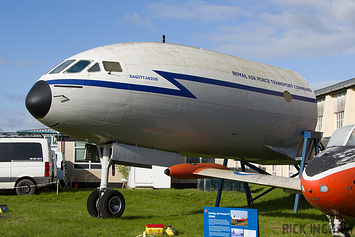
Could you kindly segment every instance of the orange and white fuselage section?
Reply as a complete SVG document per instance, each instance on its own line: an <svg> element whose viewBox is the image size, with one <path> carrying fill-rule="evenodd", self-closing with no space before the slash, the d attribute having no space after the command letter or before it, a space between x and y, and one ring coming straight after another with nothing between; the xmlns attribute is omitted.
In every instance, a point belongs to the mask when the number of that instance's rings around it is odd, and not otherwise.
<svg viewBox="0 0 355 237"><path fill-rule="evenodd" d="M302 140L303 131L314 130L317 113L315 96L307 81L295 72L203 49L178 45L159 43L124 43L100 47L72 56L40 78L27 95L26 105L30 113L42 123L58 131L79 139L99 144L103 144L114 141L168 151L173 151L190 156L235 158L240 157L262 164L292 163Z"/></svg>
<svg viewBox="0 0 355 237"><path fill-rule="evenodd" d="M355 217L355 138L355 125L348 125L338 129L333 133L325 150L314 157L307 166L302 175L301 184L302 193L309 203L324 213L330 216L335 216L343 218L348 217Z"/></svg>
<svg viewBox="0 0 355 237"><path fill-rule="evenodd" d="M327 149L313 159L307 167L301 178L301 183L302 193L309 203L324 213L334 216L349 217L355 217L355 147L332 147Z"/></svg>

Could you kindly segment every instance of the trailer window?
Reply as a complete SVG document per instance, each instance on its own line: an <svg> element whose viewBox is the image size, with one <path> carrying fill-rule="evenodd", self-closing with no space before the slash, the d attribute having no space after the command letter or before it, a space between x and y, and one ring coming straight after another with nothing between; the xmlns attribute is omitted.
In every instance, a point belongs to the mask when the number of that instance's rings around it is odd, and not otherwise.
<svg viewBox="0 0 355 237"><path fill-rule="evenodd" d="M107 61L103 61L103 63L105 71L110 72L122 72L122 70L121 66L119 62Z"/></svg>
<svg viewBox="0 0 355 237"><path fill-rule="evenodd" d="M75 151L74 157L74 161L75 161L74 165L74 169L89 169L90 167L89 161L85 160L84 153L85 155L85 148L82 148L82 143L80 142L76 142L75 144L74 153Z"/></svg>
<svg viewBox="0 0 355 237"><path fill-rule="evenodd" d="M75 142L74 145L74 169L101 169L101 165L99 160L95 161L85 159L85 142Z"/></svg>
<svg viewBox="0 0 355 237"><path fill-rule="evenodd" d="M42 147L40 143L13 143L12 146L12 160L17 161L43 161Z"/></svg>
<svg viewBox="0 0 355 237"><path fill-rule="evenodd" d="M67 60L65 61L52 70L49 74L55 74L60 72L75 61L76 60Z"/></svg>
<svg viewBox="0 0 355 237"><path fill-rule="evenodd" d="M75 154L74 153L75 162L85 162L85 163L89 161L85 160L84 153L85 155L85 147L81 147L77 142L75 145L76 145L74 150Z"/></svg>
<svg viewBox="0 0 355 237"><path fill-rule="evenodd" d="M11 143L0 143L0 162L10 162L11 160Z"/></svg>

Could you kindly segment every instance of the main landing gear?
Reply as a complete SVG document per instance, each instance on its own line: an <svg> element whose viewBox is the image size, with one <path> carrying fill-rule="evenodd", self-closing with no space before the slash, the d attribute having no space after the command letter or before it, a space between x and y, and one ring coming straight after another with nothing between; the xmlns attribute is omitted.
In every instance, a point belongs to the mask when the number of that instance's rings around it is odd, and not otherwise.
<svg viewBox="0 0 355 237"><path fill-rule="evenodd" d="M107 144L100 147L98 145L98 152L100 157L101 165L101 183L99 188L91 193L88 198L87 203L87 209L90 215L94 217L109 218L115 218L119 217L123 214L125 207L125 200L123 196L119 191L115 190L111 190L107 187L108 181L108 171L113 161L110 158L111 148L111 144ZM103 147L102 152L100 151Z"/></svg>
<svg viewBox="0 0 355 237"><path fill-rule="evenodd" d="M327 215L329 222L329 229L331 230L332 234L332 236L346 237L350 237L350 235L345 229L345 218L343 218L339 216L333 216Z"/></svg>

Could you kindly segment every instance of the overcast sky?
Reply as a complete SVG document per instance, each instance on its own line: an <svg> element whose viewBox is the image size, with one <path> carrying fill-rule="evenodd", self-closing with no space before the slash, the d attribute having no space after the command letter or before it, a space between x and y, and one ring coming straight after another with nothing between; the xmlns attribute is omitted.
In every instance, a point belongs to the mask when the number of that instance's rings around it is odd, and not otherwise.
<svg viewBox="0 0 355 237"><path fill-rule="evenodd" d="M252 0L186 1L121 1L59 0L55 1L41 0L32 1L24 0L0 1L0 78L1 82L0 93L0 130L9 131L42 127L27 111L24 105L25 96L37 79L61 61L79 52L103 45L126 42L147 41L161 42L162 34L166 34L166 42L199 47L285 68L298 72L309 81L314 90L355 77L353 70L355 61L355 0L272 0L256 1Z"/></svg>

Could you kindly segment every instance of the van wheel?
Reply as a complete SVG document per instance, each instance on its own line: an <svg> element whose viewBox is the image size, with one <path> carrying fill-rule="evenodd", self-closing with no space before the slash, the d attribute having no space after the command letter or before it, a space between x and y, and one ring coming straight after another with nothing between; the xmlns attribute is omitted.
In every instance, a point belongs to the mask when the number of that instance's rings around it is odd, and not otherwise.
<svg viewBox="0 0 355 237"><path fill-rule="evenodd" d="M93 217L98 217L98 206L99 196L100 192L98 190L94 190L89 196L87 202L87 209L89 214Z"/></svg>
<svg viewBox="0 0 355 237"><path fill-rule="evenodd" d="M99 207L100 213L102 218L115 218L119 217L123 214L125 207L125 200L123 196L119 191L115 190L107 190L104 194L99 200Z"/></svg>
<svg viewBox="0 0 355 237"><path fill-rule="evenodd" d="M22 179L16 186L16 191L17 195L31 195L35 193L36 191L36 187L32 180L26 179Z"/></svg>

